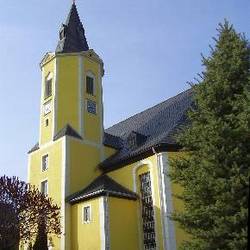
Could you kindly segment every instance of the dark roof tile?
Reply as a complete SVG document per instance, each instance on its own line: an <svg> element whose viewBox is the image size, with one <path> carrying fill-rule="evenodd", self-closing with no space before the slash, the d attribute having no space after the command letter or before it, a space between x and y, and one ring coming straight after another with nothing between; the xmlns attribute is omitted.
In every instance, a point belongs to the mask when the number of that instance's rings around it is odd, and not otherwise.
<svg viewBox="0 0 250 250"><path fill-rule="evenodd" d="M54 137L54 141L59 139L60 138L64 136L70 136L78 139L82 139L82 138L71 126L67 124L64 128L59 131Z"/></svg>
<svg viewBox="0 0 250 250"><path fill-rule="evenodd" d="M37 143L30 149L32 150L28 151L28 154L32 153L33 152L34 152L39 149L39 143Z"/></svg>
<svg viewBox="0 0 250 250"><path fill-rule="evenodd" d="M62 26L59 33L59 41L56 50L57 53L65 53L80 52L89 50L89 48L85 35L85 31L83 26L80 20L77 9L75 3L73 3L66 21Z"/></svg>
<svg viewBox="0 0 250 250"><path fill-rule="evenodd" d="M95 197L107 195L109 196L123 198L135 200L137 199L137 194L124 187L106 175L102 175L98 177L86 187L82 190L69 196L66 200L72 204L88 199Z"/></svg>
<svg viewBox="0 0 250 250"><path fill-rule="evenodd" d="M130 158L140 154L155 146L164 144L174 146L176 144L174 136L179 129L187 124L187 112L193 104L192 91L193 90L189 89L157 105L137 114L105 130L106 133L120 138L124 144L121 150L100 164L101 169L108 171L112 166L117 165ZM137 133L145 136L145 139L142 144L137 145L137 147L131 147L129 140L131 133Z"/></svg>

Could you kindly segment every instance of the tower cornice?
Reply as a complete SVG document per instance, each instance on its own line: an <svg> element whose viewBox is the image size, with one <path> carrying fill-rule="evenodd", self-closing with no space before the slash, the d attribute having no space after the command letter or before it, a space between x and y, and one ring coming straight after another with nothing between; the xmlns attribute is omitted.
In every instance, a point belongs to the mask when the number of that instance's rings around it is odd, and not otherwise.
<svg viewBox="0 0 250 250"><path fill-rule="evenodd" d="M103 61L99 56L93 49L89 49L88 51L77 52L67 53L61 53L47 52L42 59L40 65L41 68L45 66L48 63L55 58L65 57L72 56L83 56L88 58L88 59L98 63L98 64L102 65L103 70L102 75L103 77L104 73L104 65Z"/></svg>

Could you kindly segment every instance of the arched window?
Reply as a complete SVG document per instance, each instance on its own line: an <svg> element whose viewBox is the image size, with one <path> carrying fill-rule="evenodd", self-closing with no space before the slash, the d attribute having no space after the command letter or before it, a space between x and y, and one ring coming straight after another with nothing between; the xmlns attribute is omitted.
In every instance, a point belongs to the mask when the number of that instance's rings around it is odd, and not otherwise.
<svg viewBox="0 0 250 250"><path fill-rule="evenodd" d="M86 93L93 96L95 95L95 78L93 73L91 72L87 72L86 79Z"/></svg>
<svg viewBox="0 0 250 250"><path fill-rule="evenodd" d="M45 99L51 96L52 94L52 75L53 74L49 73L45 80L44 95L44 99Z"/></svg>
<svg viewBox="0 0 250 250"><path fill-rule="evenodd" d="M141 203L142 224L143 234L143 239L144 249L149 249L151 250L156 249L156 242L155 227L154 214L153 201L152 194L151 181L150 172L147 172L140 175L139 176L140 183Z"/></svg>
<svg viewBox="0 0 250 250"><path fill-rule="evenodd" d="M153 250L157 249L157 245L156 224L155 211L154 204L155 204L153 188L154 186L153 182L152 169L152 165L151 161L143 160L138 163L133 169L134 187L134 192L140 193L140 210L141 222L142 244L144 250Z"/></svg>

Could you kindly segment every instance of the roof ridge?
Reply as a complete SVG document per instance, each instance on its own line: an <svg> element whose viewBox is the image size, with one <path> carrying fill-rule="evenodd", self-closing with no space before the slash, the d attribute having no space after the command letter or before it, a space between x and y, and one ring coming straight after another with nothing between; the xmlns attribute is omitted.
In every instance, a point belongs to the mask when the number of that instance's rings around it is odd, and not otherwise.
<svg viewBox="0 0 250 250"><path fill-rule="evenodd" d="M161 105L166 102L172 99L177 97L177 96L181 95L186 92L188 92L192 90L191 88L188 89L183 91L178 94L167 99L157 104L146 109L131 116L117 123L116 123L109 127L105 129L105 132L110 134L111 133L106 131L108 130L119 124L123 124L122 123L134 118L135 116L139 115L156 107Z"/></svg>

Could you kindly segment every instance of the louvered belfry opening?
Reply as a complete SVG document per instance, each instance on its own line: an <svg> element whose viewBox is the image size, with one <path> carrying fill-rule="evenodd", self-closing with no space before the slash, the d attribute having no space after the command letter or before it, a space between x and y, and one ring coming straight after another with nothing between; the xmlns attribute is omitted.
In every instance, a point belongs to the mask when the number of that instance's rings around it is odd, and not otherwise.
<svg viewBox="0 0 250 250"><path fill-rule="evenodd" d="M142 220L143 232L143 237L144 249L147 250L152 250L156 249L155 230L154 211L153 207L152 192L151 184L150 171L139 176L140 181L141 201Z"/></svg>

